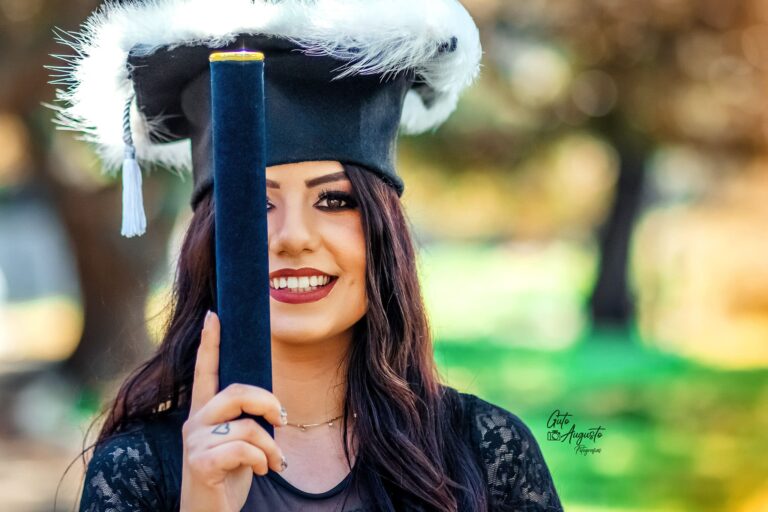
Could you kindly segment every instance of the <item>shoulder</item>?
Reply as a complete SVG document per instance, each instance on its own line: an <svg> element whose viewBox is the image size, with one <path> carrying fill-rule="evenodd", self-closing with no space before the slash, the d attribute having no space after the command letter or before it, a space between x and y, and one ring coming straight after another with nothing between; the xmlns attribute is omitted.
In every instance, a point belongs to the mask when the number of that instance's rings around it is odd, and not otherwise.
<svg viewBox="0 0 768 512"><path fill-rule="evenodd" d="M86 471L80 507L80 512L91 512L132 510L167 510L173 508L180 486L180 468L175 469L175 437L181 447L180 429L183 422L178 424L176 416L167 416L146 421L132 423L119 433L114 434L96 445Z"/></svg>
<svg viewBox="0 0 768 512"><path fill-rule="evenodd" d="M159 488L160 470L156 454L141 429L133 429L112 436L97 445L87 468L80 507L81 512L98 512L108 510L160 510L160 495Z"/></svg>
<svg viewBox="0 0 768 512"><path fill-rule="evenodd" d="M534 434L519 416L500 406L468 393L459 393L464 406L465 418L469 425L471 441L484 470L492 510L539 511L561 511L562 507L551 475Z"/></svg>
<svg viewBox="0 0 768 512"><path fill-rule="evenodd" d="M502 440L513 440L523 443L536 443L535 437L530 429L519 416L500 406L485 400L475 395L467 393L459 393L467 407L467 412L470 413L474 428L480 436L481 440L486 442L501 435Z"/></svg>

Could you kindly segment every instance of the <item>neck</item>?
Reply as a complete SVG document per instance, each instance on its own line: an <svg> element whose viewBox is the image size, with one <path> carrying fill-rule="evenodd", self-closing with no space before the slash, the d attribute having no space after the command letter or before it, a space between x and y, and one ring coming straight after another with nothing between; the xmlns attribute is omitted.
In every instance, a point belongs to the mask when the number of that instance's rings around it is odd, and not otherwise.
<svg viewBox="0 0 768 512"><path fill-rule="evenodd" d="M351 343L352 334L351 330L335 337L311 344L289 343L272 338L272 349L273 392L287 411L289 422L306 424L322 422L342 414L346 387L347 353Z"/></svg>

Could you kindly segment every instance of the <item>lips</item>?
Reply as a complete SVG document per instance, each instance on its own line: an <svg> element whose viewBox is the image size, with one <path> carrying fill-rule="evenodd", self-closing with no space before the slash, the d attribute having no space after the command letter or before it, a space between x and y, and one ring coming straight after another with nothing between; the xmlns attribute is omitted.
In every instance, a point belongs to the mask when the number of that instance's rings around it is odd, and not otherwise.
<svg viewBox="0 0 768 512"><path fill-rule="evenodd" d="M270 286L269 293L272 298L279 302L283 302L289 304L302 304L308 302L315 302L327 296L336 284L338 277L327 274L315 268L306 267L298 269L283 269L270 273ZM327 276L328 282L322 285L317 284L317 278L322 278ZM286 287L280 288L275 288L275 282L281 282L282 286L288 285L295 290ZM302 289L300 292L297 288L303 285L311 289ZM315 286L310 285L314 282Z"/></svg>

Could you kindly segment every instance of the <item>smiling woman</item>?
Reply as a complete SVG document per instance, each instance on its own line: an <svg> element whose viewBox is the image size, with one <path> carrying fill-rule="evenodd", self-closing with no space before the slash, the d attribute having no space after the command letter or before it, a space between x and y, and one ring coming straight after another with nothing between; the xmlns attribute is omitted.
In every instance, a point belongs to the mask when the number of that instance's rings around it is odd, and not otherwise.
<svg viewBox="0 0 768 512"><path fill-rule="evenodd" d="M323 175L323 168L313 163L300 164L267 171L280 185L281 196L270 191L270 266L278 272L310 267L337 279L338 285L323 299L297 304L272 302L274 393L293 421L275 431L275 444L290 463L286 468L259 465L244 496L244 510L408 510L561 510L557 493L535 438L518 416L477 397L441 384L435 367L429 330L416 273L415 253L407 222L395 191L362 167L344 165L346 179L334 183L334 188L350 195L349 203L330 203L320 188L306 187L305 178ZM200 362L197 334L204 325L204 312L215 304L214 203L207 194L196 210L183 243L175 286L175 309L159 352L124 383L103 427L86 478L81 510L102 511L117 503L131 510L178 510L182 501L183 427L190 424L193 388ZM156 405L163 402L169 404L160 412Z"/></svg>
<svg viewBox="0 0 768 512"><path fill-rule="evenodd" d="M281 511L556 511L563 510L535 437L519 417L502 408L442 383L434 361L432 339L417 273L416 252L400 198L405 187L394 166L398 132L417 133L439 126L454 110L460 93L477 75L481 53L477 29L465 9L455 0L335 0L260 2L245 0L159 0L151 2L108 3L86 23L64 81L73 85L59 96L70 105L60 112L60 123L87 133L109 163L125 157L124 180L130 213L137 213L141 177L136 158L193 170L192 218L179 255L169 323L155 355L128 377L109 406L87 472L80 510ZM239 223L234 230L215 212L246 188L213 172L215 151L211 147L221 125L212 121L209 55L214 50L258 49L263 60L264 119L257 116L248 128L265 126L266 136L251 148L266 160L266 203L269 304L272 389L236 383L219 390L221 322L217 312L217 269L229 262L216 251L217 233L239 234L254 217L232 214ZM131 222L126 237L141 234L143 222ZM223 322L231 329L247 319L242 314ZM273 435L245 412L277 427ZM234 362L249 371L257 366L250 358ZM262 103L260 98L241 107L252 113ZM235 73L232 83L253 84ZM265 262L252 264L253 271L263 271ZM237 108L222 119L236 119ZM123 123L115 131L115 113ZM248 329L243 343L255 338Z"/></svg>

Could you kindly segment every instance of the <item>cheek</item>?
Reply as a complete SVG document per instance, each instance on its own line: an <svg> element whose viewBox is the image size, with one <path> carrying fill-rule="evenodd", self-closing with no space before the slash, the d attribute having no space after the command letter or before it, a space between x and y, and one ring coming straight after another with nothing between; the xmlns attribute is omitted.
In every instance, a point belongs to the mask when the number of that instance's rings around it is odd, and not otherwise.
<svg viewBox="0 0 768 512"><path fill-rule="evenodd" d="M349 314L356 320L366 312L368 308L368 302L366 284L366 259L365 240L362 230L354 231L354 236L349 237L344 257L345 261L342 269L346 274L349 280L349 291L350 296L346 303L355 305L349 309Z"/></svg>
<svg viewBox="0 0 768 512"><path fill-rule="evenodd" d="M336 258L336 263L349 280L350 284L364 287L365 282L366 258L365 239L359 215L327 225L325 241L327 245Z"/></svg>

